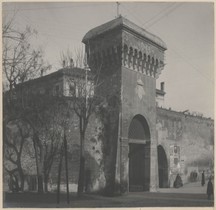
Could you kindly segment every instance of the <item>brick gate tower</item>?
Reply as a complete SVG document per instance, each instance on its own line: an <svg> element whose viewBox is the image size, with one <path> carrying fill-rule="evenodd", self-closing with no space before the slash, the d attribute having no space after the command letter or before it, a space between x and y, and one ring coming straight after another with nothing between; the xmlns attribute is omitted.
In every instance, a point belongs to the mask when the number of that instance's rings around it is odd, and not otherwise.
<svg viewBox="0 0 216 210"><path fill-rule="evenodd" d="M155 191L158 186L158 170L157 149L156 126L156 80L164 66L164 52L166 49L166 45L161 39L141 28L125 18L120 17L99 26L89 31L83 38L83 42L86 46L88 64L92 71L99 76L99 86L97 86L96 93L105 97L107 101L106 105L102 111L102 119L104 126L103 135L104 155L103 153L104 163L104 170L106 181L106 188L109 193L118 190L122 192L135 191Z"/></svg>

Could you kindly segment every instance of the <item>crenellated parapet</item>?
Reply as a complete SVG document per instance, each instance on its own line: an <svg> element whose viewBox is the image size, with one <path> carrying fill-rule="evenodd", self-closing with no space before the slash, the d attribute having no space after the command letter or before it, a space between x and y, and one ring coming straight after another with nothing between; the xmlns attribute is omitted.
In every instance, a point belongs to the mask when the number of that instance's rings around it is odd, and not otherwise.
<svg viewBox="0 0 216 210"><path fill-rule="evenodd" d="M143 51L141 51L128 45L124 44L122 51L122 64L123 66L132 70L137 71L145 75L152 76L150 77L158 78L159 75L164 66L164 62L158 58L155 58L155 56L152 56Z"/></svg>
<svg viewBox="0 0 216 210"><path fill-rule="evenodd" d="M84 36L83 41L86 46L86 51L88 60L88 64L91 69L102 69L107 75L113 71L113 67L124 67L129 69L157 79L161 72L164 66L164 53L167 48L165 43L158 37L150 33L131 22L123 17L118 18L91 30Z"/></svg>
<svg viewBox="0 0 216 210"><path fill-rule="evenodd" d="M123 46L119 45L115 46L115 45L105 49L101 49L96 51L91 50L89 54L88 52L88 63L91 69L98 69L102 68L104 69L116 66L123 66L131 70L136 71L145 75L153 77L157 79L165 65L163 60L154 56L150 55L145 52L124 44Z"/></svg>

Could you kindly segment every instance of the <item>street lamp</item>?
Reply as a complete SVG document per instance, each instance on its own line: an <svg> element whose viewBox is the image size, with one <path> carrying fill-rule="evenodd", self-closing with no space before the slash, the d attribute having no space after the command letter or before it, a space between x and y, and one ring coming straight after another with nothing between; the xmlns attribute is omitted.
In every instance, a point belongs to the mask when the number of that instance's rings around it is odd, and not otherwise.
<svg viewBox="0 0 216 210"><path fill-rule="evenodd" d="M87 114L87 94L88 90L87 90L88 76L88 71L90 71L90 69L88 65L87 58L87 53L85 53L84 59L84 63L85 77L85 98L86 112L86 116Z"/></svg>

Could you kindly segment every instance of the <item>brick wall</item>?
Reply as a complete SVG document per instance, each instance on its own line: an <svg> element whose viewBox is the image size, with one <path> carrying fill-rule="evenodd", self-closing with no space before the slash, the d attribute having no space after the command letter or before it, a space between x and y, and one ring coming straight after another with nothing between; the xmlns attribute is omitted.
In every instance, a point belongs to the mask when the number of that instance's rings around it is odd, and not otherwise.
<svg viewBox="0 0 216 210"><path fill-rule="evenodd" d="M170 184L172 187L173 180L177 173L181 174L184 182L188 182L188 178L192 169L192 168L196 167L199 173L203 170L208 170L212 169L213 159L214 127L213 120L202 117L195 116L161 108L157 108L157 121L156 125L157 129L157 133L158 145L161 145L164 149L166 153L168 161L169 167L169 174ZM173 146L180 146L180 153L178 165L173 163L173 159L172 152Z"/></svg>

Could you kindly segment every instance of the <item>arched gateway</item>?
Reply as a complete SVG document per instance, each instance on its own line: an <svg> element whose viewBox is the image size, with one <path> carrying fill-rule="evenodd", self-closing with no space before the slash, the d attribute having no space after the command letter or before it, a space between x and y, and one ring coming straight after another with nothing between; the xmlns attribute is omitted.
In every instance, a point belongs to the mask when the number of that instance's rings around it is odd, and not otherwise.
<svg viewBox="0 0 216 210"><path fill-rule="evenodd" d="M159 183L159 188L164 188L168 187L168 166L167 157L164 149L160 144L157 148L158 158L158 167Z"/></svg>
<svg viewBox="0 0 216 210"><path fill-rule="evenodd" d="M145 118L141 115L136 115L132 120L129 128L129 132L128 136L129 140L129 191L147 191L149 190L150 180L150 134L149 127Z"/></svg>

